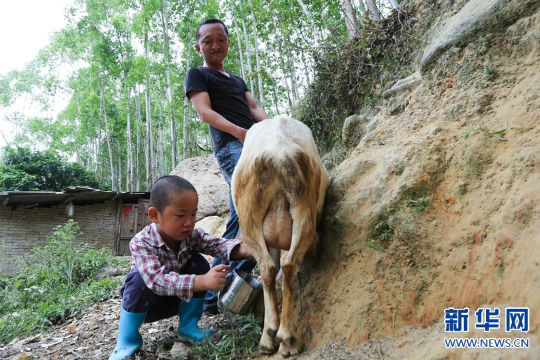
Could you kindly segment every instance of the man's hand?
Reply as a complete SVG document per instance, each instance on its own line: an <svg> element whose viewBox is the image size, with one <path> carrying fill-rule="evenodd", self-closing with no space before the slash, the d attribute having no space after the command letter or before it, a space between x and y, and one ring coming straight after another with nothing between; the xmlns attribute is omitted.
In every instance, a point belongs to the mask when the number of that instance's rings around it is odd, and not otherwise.
<svg viewBox="0 0 540 360"><path fill-rule="evenodd" d="M210 125L235 137L243 143L244 142L247 130L233 123L212 109L209 95L207 92L199 91L190 91L189 95L192 103L202 120Z"/></svg>
<svg viewBox="0 0 540 360"><path fill-rule="evenodd" d="M245 138L247 133L247 130L243 128L239 127L236 135L234 136L243 144L245 142Z"/></svg>
<svg viewBox="0 0 540 360"><path fill-rule="evenodd" d="M230 254L230 259L234 260L246 258L252 256L251 251L244 242L241 243L234 247Z"/></svg>
<svg viewBox="0 0 540 360"><path fill-rule="evenodd" d="M193 291L196 292L206 290L220 290L224 288L226 281L226 276L230 266L222 264L214 267L209 270L206 274L202 275L196 275L195 280L194 287Z"/></svg>

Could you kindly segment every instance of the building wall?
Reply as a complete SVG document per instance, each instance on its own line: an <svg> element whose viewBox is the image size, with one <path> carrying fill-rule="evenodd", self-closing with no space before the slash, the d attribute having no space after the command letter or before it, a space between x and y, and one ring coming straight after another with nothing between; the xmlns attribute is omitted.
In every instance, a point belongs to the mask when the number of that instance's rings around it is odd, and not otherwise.
<svg viewBox="0 0 540 360"><path fill-rule="evenodd" d="M51 234L56 226L65 224L69 218L66 214L64 205L47 208L38 207L30 209L21 209L13 210L8 206L0 206L0 273L9 274L14 273L14 259L27 253L34 247L46 244L46 235ZM105 247L115 250L115 232L117 224L117 210L118 200L82 206L75 206L73 219L78 223L83 234L78 240L92 244L98 247Z"/></svg>

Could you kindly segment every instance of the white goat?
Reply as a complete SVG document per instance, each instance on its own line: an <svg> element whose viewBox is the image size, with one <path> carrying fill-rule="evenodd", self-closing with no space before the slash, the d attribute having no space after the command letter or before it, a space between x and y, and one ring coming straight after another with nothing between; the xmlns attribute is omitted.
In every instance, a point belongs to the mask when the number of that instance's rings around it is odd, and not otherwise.
<svg viewBox="0 0 540 360"><path fill-rule="evenodd" d="M232 190L234 202L243 234L242 237L251 250L259 265L264 289L264 302L265 308L264 327L259 346L262 352L273 353L280 342L280 353L285 356L298 354L302 349L302 338L298 334L293 322L293 301L298 282L297 275L300 263L307 251L315 245L318 239L316 232L317 222L321 214L328 185L328 174L319 157L310 129L301 122L282 116L256 123L247 133L242 153L232 177ZM289 250L281 265L283 276L281 322L279 318L276 286L276 278L279 268L279 257L274 261L269 249Z"/></svg>

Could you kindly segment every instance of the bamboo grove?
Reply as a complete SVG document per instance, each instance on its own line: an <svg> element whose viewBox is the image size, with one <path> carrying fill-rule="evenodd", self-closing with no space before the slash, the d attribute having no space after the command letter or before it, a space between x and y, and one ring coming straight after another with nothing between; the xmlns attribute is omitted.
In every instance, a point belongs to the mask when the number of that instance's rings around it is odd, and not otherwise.
<svg viewBox="0 0 540 360"><path fill-rule="evenodd" d="M66 11L67 26L51 36L49 45L23 69L0 75L0 104L6 111L8 120L17 124L18 132L13 144L51 149L83 165L114 190L129 191L144 191L157 177L169 173L182 159L210 153L211 146L207 124L201 122L184 93L184 76L189 67L202 65L202 59L194 49L194 34L197 24L209 17L221 18L228 25L231 39L231 48L225 65L227 70L243 77L251 91L270 116L290 112L306 91L314 77L312 52L324 44L343 44L352 36L367 6L381 10L397 6L397 1L376 1L300 0L75 0ZM40 108L39 115L28 116L15 109L22 100ZM60 111L54 111L60 102ZM373 16L382 16L372 11Z"/></svg>

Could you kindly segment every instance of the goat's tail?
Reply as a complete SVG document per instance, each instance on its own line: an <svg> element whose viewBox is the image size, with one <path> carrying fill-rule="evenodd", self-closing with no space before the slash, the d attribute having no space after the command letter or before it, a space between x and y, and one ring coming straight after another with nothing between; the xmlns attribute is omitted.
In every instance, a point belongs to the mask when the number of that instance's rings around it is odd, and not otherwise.
<svg viewBox="0 0 540 360"><path fill-rule="evenodd" d="M298 150L291 152L282 151L279 155L271 157L273 170L278 179L280 184L290 203L291 202L297 201L305 196L305 192L309 189L308 182L311 177L309 173L313 168L311 165L311 158L304 152L299 149Z"/></svg>

